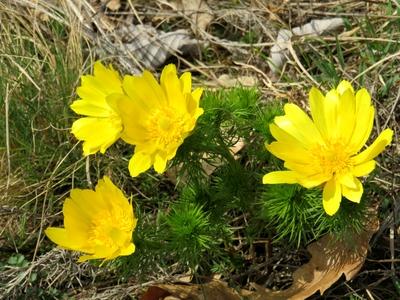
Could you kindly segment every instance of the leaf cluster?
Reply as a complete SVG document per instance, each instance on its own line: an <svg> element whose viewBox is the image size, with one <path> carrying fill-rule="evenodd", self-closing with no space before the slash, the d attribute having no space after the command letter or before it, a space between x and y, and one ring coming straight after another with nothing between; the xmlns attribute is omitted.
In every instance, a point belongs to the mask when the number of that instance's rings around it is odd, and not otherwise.
<svg viewBox="0 0 400 300"><path fill-rule="evenodd" d="M275 241L283 241L288 242L298 247L318 238L327 233L333 234L338 239L346 241L348 237L361 232L367 221L369 216L368 209L368 199L364 196L359 204L351 202L343 198L340 209L335 215L331 216L327 215L324 210L322 204L322 192L320 188L306 189L298 185L288 185L269 185L263 188L265 189L260 198L260 205L261 207L259 217L268 222L268 227L276 233Z"/></svg>

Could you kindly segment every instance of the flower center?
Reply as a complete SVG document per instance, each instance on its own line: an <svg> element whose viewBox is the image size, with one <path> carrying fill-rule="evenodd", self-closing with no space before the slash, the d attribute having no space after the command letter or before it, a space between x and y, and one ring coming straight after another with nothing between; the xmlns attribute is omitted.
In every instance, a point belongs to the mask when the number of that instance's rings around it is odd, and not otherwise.
<svg viewBox="0 0 400 300"><path fill-rule="evenodd" d="M129 218L125 213L121 212L102 211L97 214L97 216L91 220L91 227L89 236L92 243L96 245L100 245L112 249L119 248L125 243L127 238L130 239L129 232L133 231L133 225Z"/></svg>
<svg viewBox="0 0 400 300"><path fill-rule="evenodd" d="M164 149L177 146L181 144L183 140L186 136L188 124L188 118L168 107L165 107L160 109L153 113L148 122L148 126L149 138L157 143L160 149Z"/></svg>
<svg viewBox="0 0 400 300"><path fill-rule="evenodd" d="M311 152L316 162L319 166L324 174L331 175L339 174L351 168L352 164L350 154L344 150L346 150L343 144L337 141L333 141L323 146L319 145L314 148Z"/></svg>

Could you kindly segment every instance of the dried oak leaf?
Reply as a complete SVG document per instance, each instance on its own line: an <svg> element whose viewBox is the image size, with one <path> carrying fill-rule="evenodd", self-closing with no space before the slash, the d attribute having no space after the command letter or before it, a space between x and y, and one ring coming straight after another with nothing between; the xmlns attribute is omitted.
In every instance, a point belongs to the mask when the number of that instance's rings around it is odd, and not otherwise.
<svg viewBox="0 0 400 300"><path fill-rule="evenodd" d="M237 292L233 289L229 288L225 282L217 280L213 280L209 282L204 284L161 284L149 287L147 291L142 295L141 300L181 299L200 300L240 300L241 298ZM172 296L174 298L169 298Z"/></svg>
<svg viewBox="0 0 400 300"><path fill-rule="evenodd" d="M352 239L353 244L351 245L343 241L339 241L330 235L326 235L319 240L311 244L307 248L312 257L308 263L302 266L293 273L293 283L288 289L280 291L272 291L257 285L253 285L257 290L249 298L253 300L269 299L274 300L292 299L293 300L305 299L319 290L321 295L344 274L346 279L349 280L353 278L361 268L366 258L369 242L372 236L379 229L379 222L376 216L373 216L363 232L358 235L354 235Z"/></svg>

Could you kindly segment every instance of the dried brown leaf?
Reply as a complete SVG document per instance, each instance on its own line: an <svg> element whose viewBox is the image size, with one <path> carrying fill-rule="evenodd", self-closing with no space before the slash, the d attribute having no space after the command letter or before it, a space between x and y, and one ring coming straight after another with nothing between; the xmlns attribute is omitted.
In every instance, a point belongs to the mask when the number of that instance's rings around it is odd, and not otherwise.
<svg viewBox="0 0 400 300"><path fill-rule="evenodd" d="M184 14L188 16L192 21L191 27L193 32L198 32L198 30L205 30L209 24L213 19L213 15L210 8L205 0L178 0L176 6L178 10L182 10Z"/></svg>
<svg viewBox="0 0 400 300"><path fill-rule="evenodd" d="M151 286L142 296L141 300L180 299L203 300L222 300L220 299L229 300L240 300L241 298L237 292L233 289L228 287L228 286L225 282L217 280L213 280L204 284L189 284L185 285L181 284L160 284L155 286Z"/></svg>
<svg viewBox="0 0 400 300"><path fill-rule="evenodd" d="M379 228L379 220L374 216L361 234L356 235L352 238L353 244L349 246L346 242L336 240L333 236L327 235L308 246L308 250L312 256L309 262L294 272L293 277L293 283L288 289L281 291L275 291L267 290L262 287L253 284L257 291L249 298L253 300L269 299L274 300L293 299L305 299L318 291L322 294L344 274L347 281L352 279L362 267L366 258L369 242L372 236Z"/></svg>
<svg viewBox="0 0 400 300"><path fill-rule="evenodd" d="M106 4L106 7L111 10L114 11L118 10L121 6L120 0L102 0L101 2Z"/></svg>

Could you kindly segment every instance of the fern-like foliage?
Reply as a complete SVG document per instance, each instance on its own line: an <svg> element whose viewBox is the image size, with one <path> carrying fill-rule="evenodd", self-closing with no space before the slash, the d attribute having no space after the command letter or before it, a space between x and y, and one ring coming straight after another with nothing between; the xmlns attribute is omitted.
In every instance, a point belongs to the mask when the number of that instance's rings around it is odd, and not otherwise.
<svg viewBox="0 0 400 300"><path fill-rule="evenodd" d="M194 190L189 187L183 190L180 200L171 206L170 211L165 217L167 248L182 263L194 268L199 264L206 251L213 252L217 246L218 240L217 230L210 221L209 214L205 212L202 206L196 203Z"/></svg>
<svg viewBox="0 0 400 300"><path fill-rule="evenodd" d="M305 189L298 185L267 185L262 195L260 201L261 210L258 216L268 222L269 228L273 228L276 234L275 241L286 241L298 247L318 238L322 235L328 233L333 234L336 238L344 240L354 232L359 233L363 228L368 217L367 206L367 199L362 199L360 204L354 203L342 198L341 208L338 213L333 216L327 215L322 206L322 191L320 188L310 189Z"/></svg>

